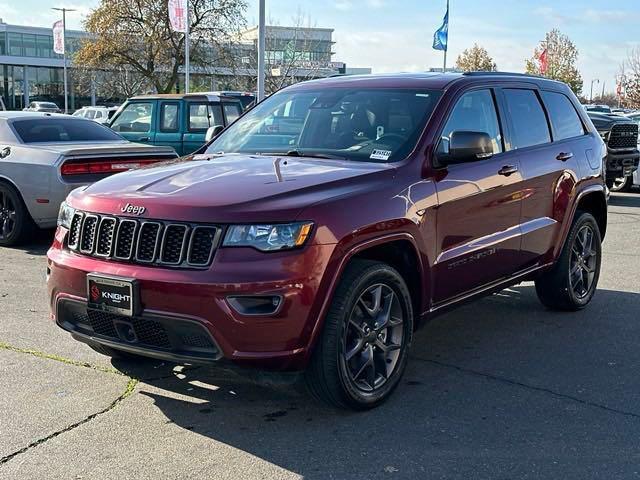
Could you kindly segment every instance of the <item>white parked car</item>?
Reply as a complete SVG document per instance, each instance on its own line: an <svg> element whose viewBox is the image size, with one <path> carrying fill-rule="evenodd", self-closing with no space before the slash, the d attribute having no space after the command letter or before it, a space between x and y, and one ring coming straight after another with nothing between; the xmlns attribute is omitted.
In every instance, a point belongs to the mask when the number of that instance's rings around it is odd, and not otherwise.
<svg viewBox="0 0 640 480"><path fill-rule="evenodd" d="M74 112L73 116L89 119L102 124L107 124L112 117L118 109L118 107L90 106L86 106Z"/></svg>
<svg viewBox="0 0 640 480"><path fill-rule="evenodd" d="M638 170L631 175L632 176L616 178L611 189L613 191L619 191L626 192L630 191L634 187L640 187L640 175ZM626 115L627 118L629 118L635 122L640 125L640 112L634 112Z"/></svg>
<svg viewBox="0 0 640 480"><path fill-rule="evenodd" d="M47 228L55 226L60 204L72 189L87 185L118 172L177 157L172 147L154 146L131 143L107 127L88 120L65 115L30 112L0 112L0 246L14 245L27 238L33 226Z"/></svg>

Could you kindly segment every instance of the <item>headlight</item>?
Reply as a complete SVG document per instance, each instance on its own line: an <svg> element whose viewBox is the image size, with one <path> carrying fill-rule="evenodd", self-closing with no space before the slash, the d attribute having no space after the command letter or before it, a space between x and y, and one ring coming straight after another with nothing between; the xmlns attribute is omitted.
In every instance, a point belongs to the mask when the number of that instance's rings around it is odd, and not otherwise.
<svg viewBox="0 0 640 480"><path fill-rule="evenodd" d="M63 202L60 207L57 223L58 226L62 226L68 229L70 228L73 217L75 213L75 210L64 202Z"/></svg>
<svg viewBox="0 0 640 480"><path fill-rule="evenodd" d="M275 251L295 248L304 245L310 234L313 226L313 222L295 222L297 223L281 224L243 225L238 225L230 226L227 231L223 242L223 246L230 247L252 247L262 251Z"/></svg>

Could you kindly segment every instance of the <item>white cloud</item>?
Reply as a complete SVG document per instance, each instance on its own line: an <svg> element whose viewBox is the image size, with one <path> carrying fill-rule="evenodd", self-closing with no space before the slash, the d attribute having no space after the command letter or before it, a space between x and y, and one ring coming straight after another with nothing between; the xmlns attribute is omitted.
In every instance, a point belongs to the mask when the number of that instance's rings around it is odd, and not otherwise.
<svg viewBox="0 0 640 480"><path fill-rule="evenodd" d="M347 11L352 9L353 7L353 3L348 0L337 0L333 2L333 4L334 8L341 11Z"/></svg>

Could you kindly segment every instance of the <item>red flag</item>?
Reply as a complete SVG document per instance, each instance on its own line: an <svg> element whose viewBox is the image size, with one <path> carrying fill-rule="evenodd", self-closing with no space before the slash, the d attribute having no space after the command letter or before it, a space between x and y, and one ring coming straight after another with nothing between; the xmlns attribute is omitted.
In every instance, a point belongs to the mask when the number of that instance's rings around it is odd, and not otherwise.
<svg viewBox="0 0 640 480"><path fill-rule="evenodd" d="M186 2L189 0L168 0L168 6L170 23L173 30L179 32L186 32L186 24L188 20L186 17L186 13L187 7Z"/></svg>
<svg viewBox="0 0 640 480"><path fill-rule="evenodd" d="M54 22L52 30L53 30L53 49L56 54L64 55L65 51L65 43L63 21L61 20Z"/></svg>
<svg viewBox="0 0 640 480"><path fill-rule="evenodd" d="M539 54L538 58L539 64L539 69L541 74L544 75L546 74L548 67L547 50L546 48Z"/></svg>

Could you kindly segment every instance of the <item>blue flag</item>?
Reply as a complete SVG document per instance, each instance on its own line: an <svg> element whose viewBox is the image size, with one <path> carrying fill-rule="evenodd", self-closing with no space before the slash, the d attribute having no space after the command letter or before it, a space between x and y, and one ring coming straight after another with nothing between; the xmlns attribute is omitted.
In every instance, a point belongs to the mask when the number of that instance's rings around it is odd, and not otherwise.
<svg viewBox="0 0 640 480"><path fill-rule="evenodd" d="M448 25L449 7L449 3L447 0L447 8L446 12L444 16L442 25L439 29L435 31L433 41L433 49L438 50L447 51L448 35Z"/></svg>

